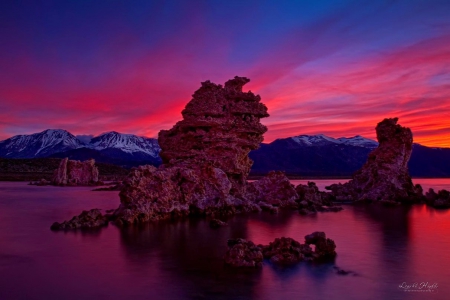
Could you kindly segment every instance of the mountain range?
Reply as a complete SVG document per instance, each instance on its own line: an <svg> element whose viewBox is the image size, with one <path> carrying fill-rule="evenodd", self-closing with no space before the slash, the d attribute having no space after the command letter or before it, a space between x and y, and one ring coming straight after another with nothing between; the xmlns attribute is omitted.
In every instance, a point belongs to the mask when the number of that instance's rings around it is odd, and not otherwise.
<svg viewBox="0 0 450 300"><path fill-rule="evenodd" d="M276 140L268 144L262 143L260 148L251 152L249 156L254 162L252 169L252 175L262 175L271 170L280 170L285 172L289 175L316 177L324 176L331 177L336 176L347 177L360 168L365 162L369 153L379 145L376 141L359 136L348 138L334 138L320 134L318 135L302 135ZM160 148L156 139L136 136L131 134L124 134L112 131L90 138L79 138L64 130L56 129L49 129L42 132L29 135L18 135L0 142L0 158L41 158L45 157L62 158L67 157L71 159L84 160L92 158L99 162L113 164L128 168L144 164L160 165L161 161L159 154ZM410 172L413 177L450 177L450 148L432 148L414 144L409 166Z"/></svg>
<svg viewBox="0 0 450 300"><path fill-rule="evenodd" d="M145 164L159 165L161 161L159 155L160 148L156 139L136 136L131 134L122 134L114 131L105 133L88 140L84 139L80 139L67 131L58 129L49 129L42 132L29 135L17 135L0 142L0 157L7 158L38 158L49 157L60 158L69 157L69 159L85 160L92 158L99 162L116 164L125 167L130 167Z"/></svg>

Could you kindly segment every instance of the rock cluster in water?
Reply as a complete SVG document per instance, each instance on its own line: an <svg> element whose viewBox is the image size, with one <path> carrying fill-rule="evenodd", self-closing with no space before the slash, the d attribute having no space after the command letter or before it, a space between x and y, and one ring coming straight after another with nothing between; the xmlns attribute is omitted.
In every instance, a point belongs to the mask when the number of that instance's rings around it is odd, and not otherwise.
<svg viewBox="0 0 450 300"><path fill-rule="evenodd" d="M74 216L71 220L60 223L56 222L52 224L51 229L54 230L79 229L77 228L96 228L104 226L108 224L109 220L109 216L101 214L100 209L93 209L89 211L84 211L78 216Z"/></svg>
<svg viewBox="0 0 450 300"><path fill-rule="evenodd" d="M201 88L195 92L192 99L182 112L183 120L177 123L169 130L163 130L159 133L158 142L161 148L160 154L163 164L157 168L153 166L141 166L132 170L124 182L120 192L120 205L111 218L117 224L131 224L167 218L191 215L227 215L244 212L267 210L276 213L279 207L299 209L301 200L295 188L282 172L272 172L260 180L250 183L246 181L253 163L247 154L252 150L257 149L262 141L267 128L260 123L260 119L269 116L265 105L260 102L261 98L251 92L243 92L242 87L250 80L244 77L236 77L226 82L224 86L215 84L209 81L203 82ZM321 195L313 204L308 202L306 206L302 206L303 210L325 206L320 204ZM63 183L71 180L63 176L65 171L63 162L57 175ZM327 200L326 205L331 205Z"/></svg>
<svg viewBox="0 0 450 300"><path fill-rule="evenodd" d="M387 203L404 202L413 202L421 199L422 195L420 186L414 186L408 171L407 165L411 155L412 149L413 139L411 130L397 124L398 118L393 118L389 119L385 119L377 125L376 130L379 146L369 154L368 159L361 169L356 172L348 183L342 184L334 184L326 188L339 200L364 201L379 201Z"/></svg>
<svg viewBox="0 0 450 300"><path fill-rule="evenodd" d="M235 267L261 267L263 259L267 259L276 264L281 264L285 265L297 263L303 261L318 261L329 258L333 258L337 255L335 251L336 246L334 241L326 237L325 232L315 232L305 237L305 243L301 244L297 241L291 238L282 237L276 239L268 245L260 245L256 246L253 242L242 239L233 239L228 241L228 248L224 260L226 264ZM314 251L310 245L315 245Z"/></svg>
<svg viewBox="0 0 450 300"><path fill-rule="evenodd" d="M62 159L58 168L55 172L52 182L53 184L65 186L66 185L76 186L83 185L95 185L99 183L99 173L98 169L95 165L95 160L93 159L82 162L73 160L70 160L67 158Z"/></svg>
<svg viewBox="0 0 450 300"><path fill-rule="evenodd" d="M427 205L437 208L450 208L450 191L444 189L440 190L436 193L431 187L428 192L427 192L425 196Z"/></svg>

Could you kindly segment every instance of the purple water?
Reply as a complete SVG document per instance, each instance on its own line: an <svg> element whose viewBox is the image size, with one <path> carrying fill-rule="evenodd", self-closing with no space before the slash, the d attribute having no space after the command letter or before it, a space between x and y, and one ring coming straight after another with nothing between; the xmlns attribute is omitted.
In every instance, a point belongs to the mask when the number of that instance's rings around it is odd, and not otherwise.
<svg viewBox="0 0 450 300"><path fill-rule="evenodd" d="M112 225L97 231L53 232L48 228L53 222L67 219L87 208L111 209L118 206L118 192L93 192L88 188L35 187L20 183L0 182L0 295L0 299L260 299L448 299L450 294L450 212L431 209L425 206L387 208L375 206L346 206L340 213L323 213L312 216L303 216L293 212L282 212L277 215L261 213L233 217L227 220L229 226L213 230L205 219L196 219L150 223L137 227L121 229ZM266 262L261 270L238 270L225 267L222 260L228 238L244 237L257 243L267 243L280 236L288 236L303 242L303 236L314 231L323 231L336 242L338 255L334 263L314 265L304 263L291 267L278 267ZM439 285L433 292L406 292L398 286L404 282L408 284L426 282ZM450 179L428 179L415 182L450 189ZM359 274L343 276L333 270L334 265ZM319 187L330 184L317 180Z"/></svg>

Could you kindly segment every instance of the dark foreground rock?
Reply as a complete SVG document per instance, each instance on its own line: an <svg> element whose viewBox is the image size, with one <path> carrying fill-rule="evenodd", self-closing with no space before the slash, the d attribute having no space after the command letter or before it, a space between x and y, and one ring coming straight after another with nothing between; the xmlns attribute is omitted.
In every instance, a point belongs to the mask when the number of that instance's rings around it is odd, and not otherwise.
<svg viewBox="0 0 450 300"><path fill-rule="evenodd" d="M56 222L52 224L51 229L54 230L61 230L74 229L85 228L83 229L92 228L96 228L104 226L108 224L109 220L109 215L102 215L99 209L93 209L88 211L83 211L79 216L74 216L71 220L60 223Z"/></svg>
<svg viewBox="0 0 450 300"><path fill-rule="evenodd" d="M68 185L73 186L77 186L98 185L102 183L99 180L99 173L98 169L95 165L95 160L91 159L83 162L72 160L66 158L61 160L59 167L55 171L52 183L55 185L59 185L63 186Z"/></svg>
<svg viewBox="0 0 450 300"><path fill-rule="evenodd" d="M370 153L367 161L360 170L357 171L349 182L344 184L334 184L327 187L338 201L378 201L390 203L391 201L410 203L420 201L423 197L420 186L414 186L408 171L407 165L411 155L412 150L413 138L411 130L397 124L398 118L385 119L377 125L376 130L379 146Z"/></svg>
<svg viewBox="0 0 450 300"><path fill-rule="evenodd" d="M269 259L272 263L285 265L294 264L303 261L319 261L327 259L333 259L336 255L336 246L333 240L326 238L325 232L315 232L305 237L305 244L301 244L297 241L291 238L282 237L276 239L268 245L261 245L255 246L253 242L242 239L228 240L228 249L224 259L226 264L236 267L258 267L262 266L262 258ZM316 245L314 251L310 245Z"/></svg>
<svg viewBox="0 0 450 300"><path fill-rule="evenodd" d="M450 191L444 190L446 189L440 190L436 193L431 187L428 192L427 192L425 196L427 205L437 208L441 208L445 209L446 208L450 208Z"/></svg>
<svg viewBox="0 0 450 300"><path fill-rule="evenodd" d="M253 242L243 239L240 238L228 240L228 249L224 259L226 264L235 267L262 267L263 255L260 247L256 246Z"/></svg>
<svg viewBox="0 0 450 300"><path fill-rule="evenodd" d="M326 192L321 192L318 188L314 182L308 182L307 186L302 184L297 185L295 189L299 197L298 201L299 203L299 210L301 214L309 214L317 212L336 212L342 210L342 207L334 204L335 197L331 194Z"/></svg>

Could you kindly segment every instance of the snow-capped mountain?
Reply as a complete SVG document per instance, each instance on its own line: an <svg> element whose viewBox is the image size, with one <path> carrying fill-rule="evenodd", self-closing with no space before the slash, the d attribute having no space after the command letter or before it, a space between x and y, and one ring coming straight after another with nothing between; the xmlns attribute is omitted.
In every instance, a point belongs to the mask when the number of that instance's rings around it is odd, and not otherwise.
<svg viewBox="0 0 450 300"><path fill-rule="evenodd" d="M89 148L97 150L102 150L110 148L119 149L127 153L133 153L140 152L145 153L153 157L158 157L160 148L156 139L149 138L136 136L131 134L122 134L114 131L105 133L93 138L86 146Z"/></svg>
<svg viewBox="0 0 450 300"><path fill-rule="evenodd" d="M49 129L42 132L29 135L17 135L3 141L0 141L0 157L13 158L24 158L45 157L57 152L60 152L78 148L84 146L74 135L64 130Z"/></svg>
<svg viewBox="0 0 450 300"><path fill-rule="evenodd" d="M128 167L144 164L152 164L156 165L160 163L159 153L160 148L156 139L140 137L130 134L123 134L116 132L111 132L105 133L91 139L79 139L70 133L64 130L53 130L49 129L39 133L28 135L19 135L0 142L0 157L9 158L67 157L71 159L82 160L94 158L99 162L110 163Z"/></svg>
<svg viewBox="0 0 450 300"><path fill-rule="evenodd" d="M332 144L343 145L348 145L367 148L372 149L377 148L378 144L376 141L369 139L363 137L359 135L349 138L342 137L337 139L321 134L317 135L300 135L289 138L296 143L301 146L323 146Z"/></svg>

